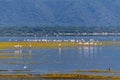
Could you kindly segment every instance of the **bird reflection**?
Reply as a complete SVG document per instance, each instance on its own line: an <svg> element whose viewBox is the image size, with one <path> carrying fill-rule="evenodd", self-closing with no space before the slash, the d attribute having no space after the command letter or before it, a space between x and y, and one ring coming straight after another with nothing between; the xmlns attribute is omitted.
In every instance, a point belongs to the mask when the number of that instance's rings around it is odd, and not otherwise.
<svg viewBox="0 0 120 80"><path fill-rule="evenodd" d="M21 49L17 49L14 51L16 57L17 56L21 56L22 52L22 50Z"/></svg>
<svg viewBox="0 0 120 80"><path fill-rule="evenodd" d="M94 57L99 53L101 52L102 48L98 46L86 46L82 47L79 47L79 54L83 55L85 57Z"/></svg>
<svg viewBox="0 0 120 80"><path fill-rule="evenodd" d="M89 47L83 47L84 51L84 56L88 57L89 56L88 52L89 54Z"/></svg>
<svg viewBox="0 0 120 80"><path fill-rule="evenodd" d="M59 54L61 54L61 48L59 48Z"/></svg>
<svg viewBox="0 0 120 80"><path fill-rule="evenodd" d="M32 55L32 50L30 48L29 53L29 55Z"/></svg>
<svg viewBox="0 0 120 80"><path fill-rule="evenodd" d="M15 49L14 52L16 58L23 58L23 57L27 58L31 58L32 54L32 50L31 49L27 52L29 53L23 53L23 50L21 49Z"/></svg>

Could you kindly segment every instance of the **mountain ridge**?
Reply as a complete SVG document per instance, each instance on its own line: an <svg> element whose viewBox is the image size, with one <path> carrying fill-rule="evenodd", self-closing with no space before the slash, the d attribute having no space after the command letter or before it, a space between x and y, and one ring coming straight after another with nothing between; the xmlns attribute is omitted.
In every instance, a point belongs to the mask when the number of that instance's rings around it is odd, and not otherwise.
<svg viewBox="0 0 120 80"><path fill-rule="evenodd" d="M119 11L120 5L120 1L118 0L80 0L0 0L0 26L91 26L120 26L120 22L119 24L120 18L120 9Z"/></svg>

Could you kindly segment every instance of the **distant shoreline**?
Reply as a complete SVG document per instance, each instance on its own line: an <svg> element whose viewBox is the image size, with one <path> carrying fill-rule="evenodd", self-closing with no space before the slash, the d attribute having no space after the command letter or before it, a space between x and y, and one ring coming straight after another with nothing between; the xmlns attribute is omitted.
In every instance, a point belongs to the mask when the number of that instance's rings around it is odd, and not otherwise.
<svg viewBox="0 0 120 80"><path fill-rule="evenodd" d="M0 36L33 36L34 38L35 34L37 36L120 36L120 28L119 26L113 27L112 26L108 27L93 27L77 26L43 26L39 27L41 26L36 27L38 26L34 27L26 26L17 27L15 26L11 27L3 26L5 27L0 27Z"/></svg>
<svg viewBox="0 0 120 80"><path fill-rule="evenodd" d="M77 37L82 36L120 36L120 32L116 33L110 33L106 32L98 33L94 32L92 33L44 33L46 34L39 33L35 34L37 33L28 33L14 34L14 35L10 33L9 34L9 35L5 33L6 34L1 34L0 32L0 37L12 37L10 36L15 37L19 37L17 36L22 37L36 37L34 36L39 37L45 37L54 36L52 37L56 36L54 37L65 36L79 36Z"/></svg>

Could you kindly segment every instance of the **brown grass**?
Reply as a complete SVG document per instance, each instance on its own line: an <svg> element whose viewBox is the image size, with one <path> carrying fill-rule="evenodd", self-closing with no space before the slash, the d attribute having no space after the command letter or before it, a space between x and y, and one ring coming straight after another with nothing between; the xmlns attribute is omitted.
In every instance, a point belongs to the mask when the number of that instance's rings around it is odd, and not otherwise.
<svg viewBox="0 0 120 80"><path fill-rule="evenodd" d="M21 45L23 49L24 48L52 48L65 47L72 47L85 46L100 46L104 44L100 44L98 41L97 45L91 44L87 45L83 44L79 44L78 42L0 42L0 49L14 48L15 48L16 45ZM19 47L18 48L19 50Z"/></svg>
<svg viewBox="0 0 120 80"><path fill-rule="evenodd" d="M80 72L85 72L98 73L119 73L117 71L111 70L74 70L73 72L79 73Z"/></svg>
<svg viewBox="0 0 120 80"><path fill-rule="evenodd" d="M34 75L30 74L0 74L0 78L7 78L11 79L9 78L16 79L22 79L20 78L25 79L42 79L40 78L45 79L94 79L98 80L96 79L106 80L110 79L113 80L117 80L118 79L119 80L120 78L120 76L101 76L93 75L89 75L85 74L87 75L83 74L46 74L42 75L38 74Z"/></svg>
<svg viewBox="0 0 120 80"><path fill-rule="evenodd" d="M52 48L67 47L76 47L81 46L79 47L83 46L101 46L114 45L120 45L120 41L104 41L102 42L97 42L93 43L93 44L89 44L89 45L82 43L84 44L80 44L77 42L0 42L0 49L15 48L16 50L15 45L21 45L23 49L24 48ZM95 43L97 44L95 45L95 44ZM19 47L18 48L19 50Z"/></svg>

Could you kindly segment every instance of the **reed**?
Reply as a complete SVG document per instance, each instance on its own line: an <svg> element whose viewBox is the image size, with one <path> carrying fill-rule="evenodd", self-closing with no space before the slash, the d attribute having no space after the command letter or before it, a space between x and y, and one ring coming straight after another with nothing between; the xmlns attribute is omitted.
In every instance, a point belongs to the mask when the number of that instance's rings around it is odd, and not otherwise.
<svg viewBox="0 0 120 80"><path fill-rule="evenodd" d="M85 43L73 42L0 42L0 49L6 49L13 48L17 49L22 48L52 48L67 47L77 47L92 46L101 46L116 45L120 45L120 41L105 41L101 42L94 42L91 44L92 43L87 44L84 42Z"/></svg>
<svg viewBox="0 0 120 80"><path fill-rule="evenodd" d="M83 44L85 43L80 44L77 42L0 42L0 49L13 48L52 48L65 47L72 47L85 46L100 46L103 44L96 43L95 45L93 44Z"/></svg>
<svg viewBox="0 0 120 80"><path fill-rule="evenodd" d="M42 74L44 75L38 74L33 75L31 74L0 74L0 78L4 78L5 80L5 78L12 79L89 79L102 80L119 80L120 78L120 76L102 76L94 75L80 74Z"/></svg>
<svg viewBox="0 0 120 80"><path fill-rule="evenodd" d="M98 73L119 73L117 71L111 70L74 70L73 72L77 73L81 72L85 72Z"/></svg>

